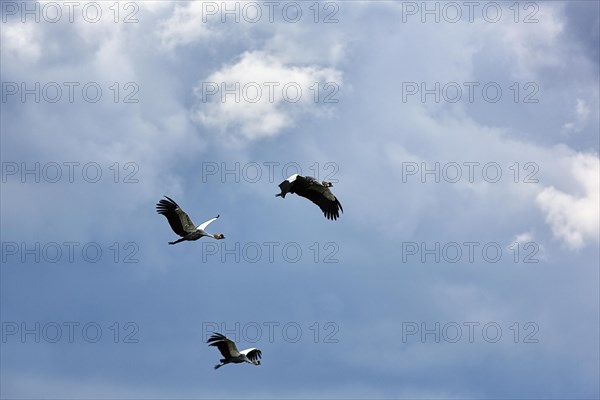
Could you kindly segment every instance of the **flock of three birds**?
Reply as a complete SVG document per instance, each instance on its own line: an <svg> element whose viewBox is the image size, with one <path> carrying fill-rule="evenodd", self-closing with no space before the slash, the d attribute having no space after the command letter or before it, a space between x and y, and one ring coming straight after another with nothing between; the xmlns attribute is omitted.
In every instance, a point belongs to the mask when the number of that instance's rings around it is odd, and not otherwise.
<svg viewBox="0 0 600 400"><path fill-rule="evenodd" d="M319 182L312 177L294 174L278 185L282 193L276 194L284 199L287 193L294 193L308 199L320 207L327 219L336 220L339 216L339 211L343 211L341 204L328 188L334 186L328 181ZM167 200L161 199L156 206L157 212L165 216L174 232L182 238L168 243L173 245L183 241L195 241L205 236L220 240L226 237L222 234L210 234L205 231L208 225L218 219L220 214L196 227L185 211L181 209L175 201L166 196ZM239 351L234 342L223 335L215 332L208 340L209 346L216 346L224 358L220 359L220 363L214 366L215 370L228 363L242 363L246 362L255 365L260 365L261 349L251 348Z"/></svg>

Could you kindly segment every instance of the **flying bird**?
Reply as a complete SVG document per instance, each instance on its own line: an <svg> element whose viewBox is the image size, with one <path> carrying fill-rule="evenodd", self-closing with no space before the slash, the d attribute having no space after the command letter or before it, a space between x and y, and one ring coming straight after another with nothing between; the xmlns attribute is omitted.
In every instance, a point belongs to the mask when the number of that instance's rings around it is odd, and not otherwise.
<svg viewBox="0 0 600 400"><path fill-rule="evenodd" d="M209 346L216 346L224 358L220 359L220 363L214 366L214 370L229 363L243 363L245 362L253 364L257 366L261 364L260 359L262 355L261 350L255 348L251 348L240 351L238 351L235 343L222 334L215 332L208 340Z"/></svg>
<svg viewBox="0 0 600 400"><path fill-rule="evenodd" d="M175 241L169 242L170 246L176 244L182 241L195 241L205 236L220 240L226 237L222 234L208 234L205 230L208 225L219 218L220 214L196 227L187 214L187 213L182 210L176 202L165 195L166 200L162 199L157 203L156 208L158 213L164 215L167 219L172 229L176 234L182 237Z"/></svg>
<svg viewBox="0 0 600 400"><path fill-rule="evenodd" d="M280 184L281 193L275 195L284 198L287 193L294 193L308 199L320 207L327 219L333 220L337 220L340 209L343 213L342 205L328 188L334 185L328 181L319 182L312 177L308 176L305 177L298 174L294 174Z"/></svg>

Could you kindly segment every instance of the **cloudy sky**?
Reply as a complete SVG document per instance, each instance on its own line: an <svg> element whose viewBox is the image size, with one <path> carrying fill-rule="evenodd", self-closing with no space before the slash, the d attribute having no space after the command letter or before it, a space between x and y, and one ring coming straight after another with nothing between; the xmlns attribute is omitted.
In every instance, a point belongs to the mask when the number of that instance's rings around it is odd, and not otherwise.
<svg viewBox="0 0 600 400"><path fill-rule="evenodd" d="M1 367L0 396L12 398L599 398L599 2L458 2L330 1L296 2L116 2L2 2L1 92ZM327 221L315 205L294 195L276 199L277 185L293 172L329 180L345 211L338 221ZM226 240L205 239L168 246L176 237L154 206L164 194L176 200L197 224L220 214L208 232L225 234ZM213 371L221 355L205 343L211 331L221 331L244 347L261 348L262 366L232 365Z"/></svg>

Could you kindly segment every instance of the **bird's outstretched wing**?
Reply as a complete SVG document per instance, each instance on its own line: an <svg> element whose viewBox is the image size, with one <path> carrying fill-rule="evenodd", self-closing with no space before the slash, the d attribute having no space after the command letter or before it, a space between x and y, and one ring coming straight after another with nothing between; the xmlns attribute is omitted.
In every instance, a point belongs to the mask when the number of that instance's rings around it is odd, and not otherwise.
<svg viewBox="0 0 600 400"><path fill-rule="evenodd" d="M158 213L164 215L167 219L173 231L179 236L183 237L190 233L195 231L196 229L193 223L187 214L180 208L176 202L167 196L165 196L166 200L162 199L157 203L156 208Z"/></svg>
<svg viewBox="0 0 600 400"><path fill-rule="evenodd" d="M250 361L255 362L261 359L262 355L262 354L261 350L255 348L252 348L241 351L241 354L243 354L247 356L247 357Z"/></svg>
<svg viewBox="0 0 600 400"><path fill-rule="evenodd" d="M343 208L341 204L329 188L310 177L304 178L299 176L296 180L296 186L291 190L299 195L308 199L320 207L327 219L334 220L338 220L340 209L343 213Z"/></svg>
<svg viewBox="0 0 600 400"><path fill-rule="evenodd" d="M334 220L338 220L340 209L343 213L343 208L341 204L328 188L324 188L324 192L320 192L316 190L308 190L300 192L297 192L297 194L308 199L320 207L324 214L327 219Z"/></svg>
<svg viewBox="0 0 600 400"><path fill-rule="evenodd" d="M214 333L208 340L209 346L216 346L225 359L238 357L242 354L238 350L234 342L223 335L219 333Z"/></svg>
<svg viewBox="0 0 600 400"><path fill-rule="evenodd" d="M205 230L208 225L216 220L221 216L219 215L217 215L217 216L203 223L196 228L200 230Z"/></svg>

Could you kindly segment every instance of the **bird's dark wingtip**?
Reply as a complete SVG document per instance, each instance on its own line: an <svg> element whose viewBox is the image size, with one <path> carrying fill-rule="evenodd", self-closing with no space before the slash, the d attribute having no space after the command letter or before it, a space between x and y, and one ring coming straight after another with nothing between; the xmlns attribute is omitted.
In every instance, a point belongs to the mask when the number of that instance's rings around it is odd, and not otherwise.
<svg viewBox="0 0 600 400"><path fill-rule="evenodd" d="M178 207L177 203L172 199L169 197L165 195L163 196Z"/></svg>

